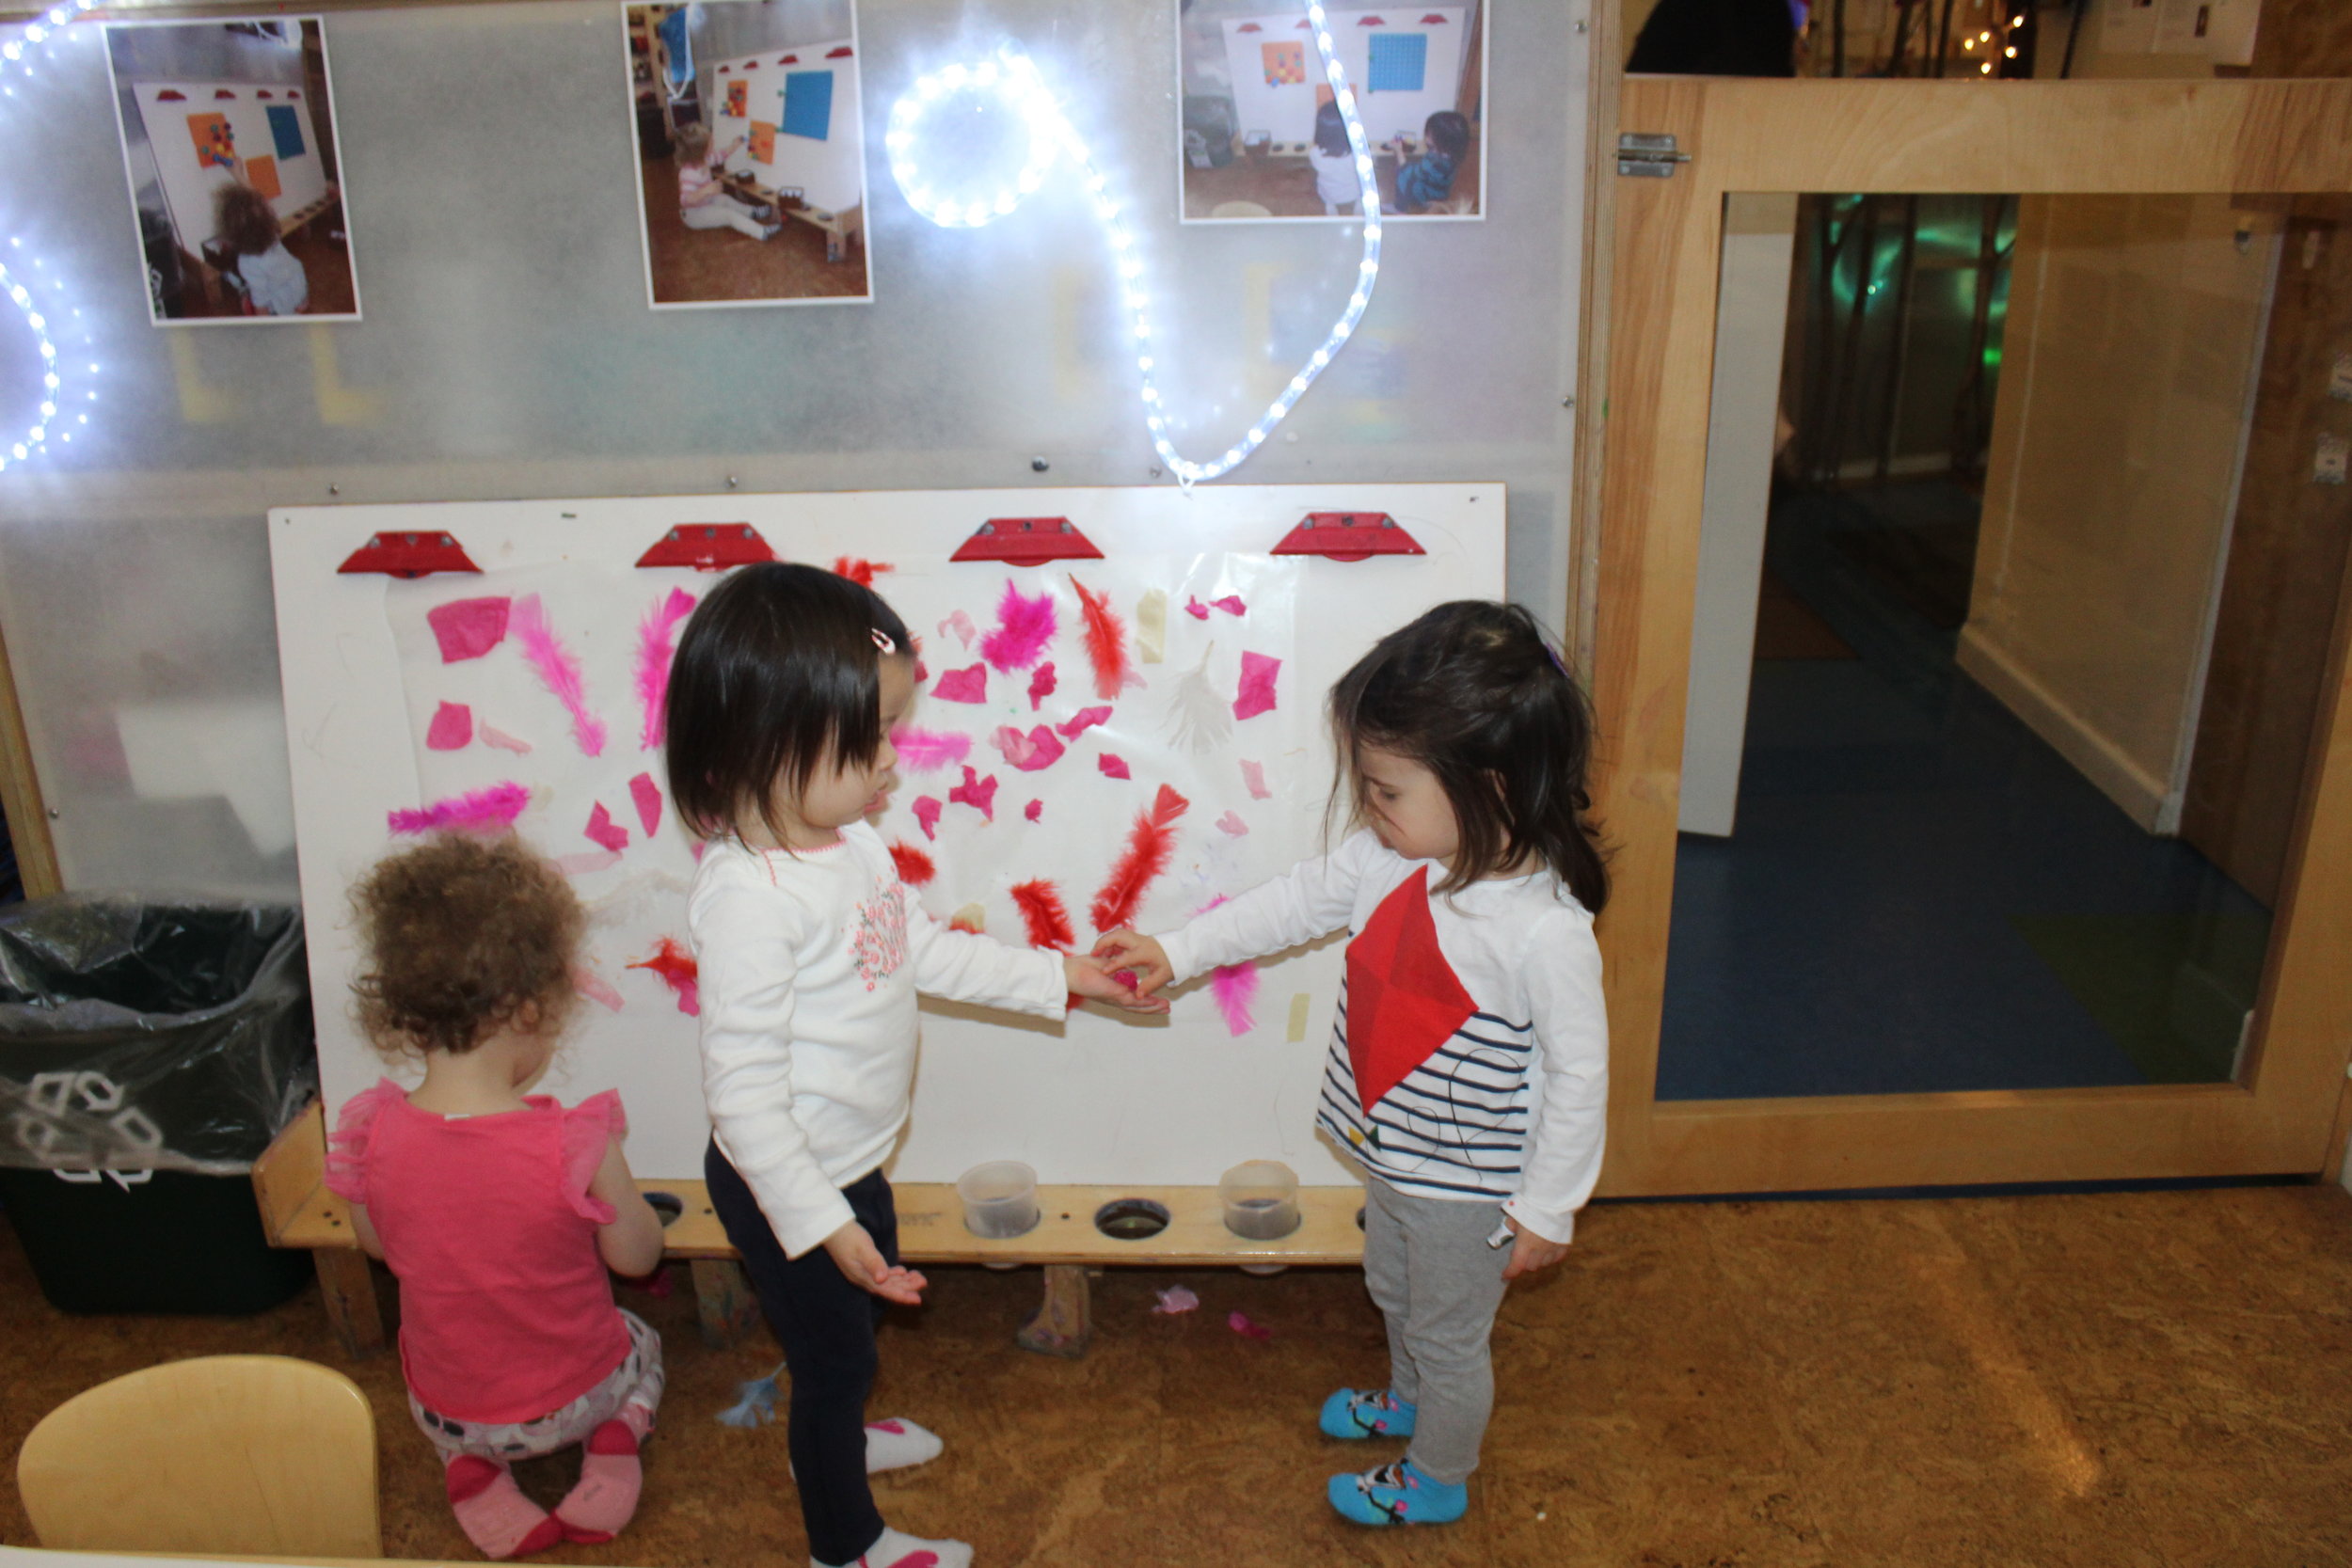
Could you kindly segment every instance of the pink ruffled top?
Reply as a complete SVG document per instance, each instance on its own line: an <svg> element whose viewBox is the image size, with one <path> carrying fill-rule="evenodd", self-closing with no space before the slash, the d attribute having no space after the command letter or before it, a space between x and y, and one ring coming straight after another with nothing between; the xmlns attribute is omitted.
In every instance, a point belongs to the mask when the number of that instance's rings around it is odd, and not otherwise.
<svg viewBox="0 0 2352 1568"><path fill-rule="evenodd" d="M555 1412L593 1388L620 1365L631 1344L596 1245L597 1229L616 1217L612 1208L587 1191L612 1139L626 1132L626 1118L616 1091L602 1092L567 1110L550 1096L529 1096L527 1110L453 1118L414 1108L401 1086L386 1079L346 1102L330 1143L325 1180L333 1192L366 1210L402 1290L401 1357L407 1386L428 1409L460 1419L496 1423L527 1421Z"/></svg>

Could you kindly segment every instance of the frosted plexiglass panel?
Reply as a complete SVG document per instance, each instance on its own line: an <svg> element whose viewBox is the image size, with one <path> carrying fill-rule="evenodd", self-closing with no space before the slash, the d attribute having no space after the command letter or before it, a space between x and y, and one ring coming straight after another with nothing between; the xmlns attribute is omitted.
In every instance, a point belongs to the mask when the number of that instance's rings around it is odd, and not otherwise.
<svg viewBox="0 0 2352 1568"><path fill-rule="evenodd" d="M332 13L325 29L364 323L202 330L151 327L102 40L72 27L0 106L24 184L5 261L44 302L74 371L66 387L72 442L0 474L0 604L70 883L294 889L293 851L284 847L285 741L269 736L278 700L263 517L271 505L768 490L1164 483L1145 434L1100 230L1078 192L1059 181L991 229L942 231L908 210L882 156L889 103L921 72L1011 41L1031 53L1123 195L1163 327L1160 373L1187 456L1221 452L1311 354L1347 297L1359 252L1353 225L1179 225L1177 31L1173 4L1016 0L992 6L868 0L856 16L866 133L872 305L652 312L646 309L621 7L559 3ZM1392 227L1366 325L1269 445L1235 476L1249 483L1498 480L1508 486L1510 589L1556 625L1568 599L1567 519L1583 133L1581 6L1507 0L1483 8L1491 57L1480 134L1486 176L1485 221ZM38 401L29 332L0 309L0 428L22 431ZM1197 0L1190 20L1265 11L1265 0Z"/></svg>

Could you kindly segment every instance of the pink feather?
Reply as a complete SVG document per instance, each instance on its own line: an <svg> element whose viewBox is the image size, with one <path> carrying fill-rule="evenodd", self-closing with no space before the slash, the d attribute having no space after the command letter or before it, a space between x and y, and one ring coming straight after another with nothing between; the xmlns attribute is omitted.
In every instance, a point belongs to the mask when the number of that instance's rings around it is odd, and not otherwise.
<svg viewBox="0 0 2352 1568"><path fill-rule="evenodd" d="M606 725L587 706L579 657L557 638L549 625L540 597L534 594L515 598L510 611L509 627L544 685L572 715L574 737L585 756L599 756L606 741Z"/></svg>
<svg viewBox="0 0 2352 1568"><path fill-rule="evenodd" d="M1254 1026L1252 1008L1259 990L1260 976L1254 962L1247 961L1215 969L1210 985L1215 1002L1232 1036L1238 1037L1250 1032Z"/></svg>
<svg viewBox="0 0 2352 1568"><path fill-rule="evenodd" d="M927 731L910 726L901 726L892 731L891 737L901 766L910 772L931 772L961 762L970 752L973 738L965 733Z"/></svg>
<svg viewBox="0 0 2352 1568"><path fill-rule="evenodd" d="M640 626L635 682L644 717L640 749L652 750L663 745L666 724L666 684L675 650L675 634L677 625L693 610L696 600L681 589L673 588L667 596L649 609Z"/></svg>
<svg viewBox="0 0 2352 1568"><path fill-rule="evenodd" d="M401 834L417 834L447 830L492 834L509 828L529 803L529 792L518 784L508 782L439 800L416 810L396 810L387 814L389 832Z"/></svg>
<svg viewBox="0 0 2352 1568"><path fill-rule="evenodd" d="M1036 664L1057 629L1057 617L1050 593L1026 597L1009 578L998 607L996 626L981 638L980 650L988 664L1001 673L1029 668Z"/></svg>

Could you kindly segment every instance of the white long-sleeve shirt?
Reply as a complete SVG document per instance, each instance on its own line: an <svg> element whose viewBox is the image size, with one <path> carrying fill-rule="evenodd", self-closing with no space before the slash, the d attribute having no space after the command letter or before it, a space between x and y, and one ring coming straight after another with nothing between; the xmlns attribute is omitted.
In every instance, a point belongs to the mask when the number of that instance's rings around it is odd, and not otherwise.
<svg viewBox="0 0 2352 1568"><path fill-rule="evenodd" d="M1607 1036L1599 956L1589 914L1550 873L1479 882L1450 895L1426 895L1445 874L1435 862L1404 860L1360 831L1334 850L1213 910L1160 940L1178 979L1314 939L1344 926L1355 934L1318 1110L1318 1122L1375 1177L1422 1197L1495 1202L1528 1230L1565 1244L1599 1173L1606 1124ZM1358 1064L1378 1091L1367 1108L1359 1092Z"/></svg>
<svg viewBox="0 0 2352 1568"><path fill-rule="evenodd" d="M761 851L728 839L708 845L688 896L688 930L697 959L705 1096L719 1148L746 1180L788 1257L803 1255L853 1218L841 1191L884 1161L908 1116L917 1044L917 991L1060 1019L1068 995L1061 954L1014 948L933 922L903 883L881 837L863 821L843 829L839 844L818 849Z"/></svg>

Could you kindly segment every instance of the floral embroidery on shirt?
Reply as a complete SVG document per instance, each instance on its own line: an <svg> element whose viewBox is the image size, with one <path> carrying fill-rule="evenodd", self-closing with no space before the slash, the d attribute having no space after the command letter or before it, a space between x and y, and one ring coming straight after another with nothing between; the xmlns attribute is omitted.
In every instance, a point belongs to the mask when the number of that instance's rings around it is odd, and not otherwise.
<svg viewBox="0 0 2352 1568"><path fill-rule="evenodd" d="M870 993L906 963L907 950L904 907L895 887L858 904L851 939L852 953L858 974Z"/></svg>

